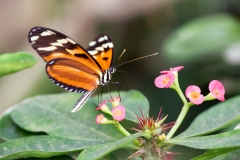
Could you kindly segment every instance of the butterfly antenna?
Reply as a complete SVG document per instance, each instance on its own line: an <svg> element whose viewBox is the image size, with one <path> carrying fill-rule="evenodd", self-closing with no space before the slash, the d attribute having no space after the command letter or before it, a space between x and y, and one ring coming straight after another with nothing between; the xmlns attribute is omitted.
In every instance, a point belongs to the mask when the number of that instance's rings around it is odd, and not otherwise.
<svg viewBox="0 0 240 160"><path fill-rule="evenodd" d="M122 56L126 51L126 49L124 49L120 56L118 58L114 65L115 66Z"/></svg>
<svg viewBox="0 0 240 160"><path fill-rule="evenodd" d="M146 56L141 57L131 60L125 62L117 65L116 67L117 67L124 64L134 61L145 58L159 54L157 53L153 53L155 54L151 54ZM125 51L124 49L124 51L120 56L121 58L122 55ZM120 59L120 58L119 58L119 59Z"/></svg>

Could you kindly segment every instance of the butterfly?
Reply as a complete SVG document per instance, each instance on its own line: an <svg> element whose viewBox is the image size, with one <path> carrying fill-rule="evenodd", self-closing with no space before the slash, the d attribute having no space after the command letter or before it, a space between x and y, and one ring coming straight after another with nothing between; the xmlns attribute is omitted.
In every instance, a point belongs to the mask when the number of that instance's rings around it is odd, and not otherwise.
<svg viewBox="0 0 240 160"><path fill-rule="evenodd" d="M55 30L43 27L34 27L29 31L28 38L29 43L31 44L33 48L43 59L46 63L46 72L52 82L68 91L78 93L82 93L82 95L77 101L74 107L71 112L75 112L81 109L87 100L98 87L106 85L111 81L111 75L117 70L112 66L113 54L113 44L109 36L101 34L89 43L89 47L85 49L80 45L76 42L67 36Z"/></svg>

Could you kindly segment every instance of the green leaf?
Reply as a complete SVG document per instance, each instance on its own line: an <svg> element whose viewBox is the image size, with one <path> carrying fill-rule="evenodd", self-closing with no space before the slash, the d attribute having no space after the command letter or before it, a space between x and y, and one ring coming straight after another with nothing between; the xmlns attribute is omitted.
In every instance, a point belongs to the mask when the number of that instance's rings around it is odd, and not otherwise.
<svg viewBox="0 0 240 160"><path fill-rule="evenodd" d="M134 153L130 151L125 149L121 149L117 150L106 156L100 159L103 160L125 160L133 154ZM128 160L142 160L141 158L136 156L137 157L134 157Z"/></svg>
<svg viewBox="0 0 240 160"><path fill-rule="evenodd" d="M26 68L28 68L34 66L36 64L37 60L34 56L28 53L23 52L19 52L17 53L9 53L1 55L0 56L0 77L5 75L20 71Z"/></svg>
<svg viewBox="0 0 240 160"><path fill-rule="evenodd" d="M116 129L115 125L98 125L95 121L96 117L100 112L95 110L96 104L95 106L90 98L85 105L80 111L73 113L70 112L75 103L80 96L80 94L68 93L64 93L60 94L56 94L40 96L29 98L14 106L13 105L14 109L11 113L11 117L15 123L25 130L35 132L45 132L50 135L73 139L82 140L111 140L121 138L124 136Z"/></svg>
<svg viewBox="0 0 240 160"><path fill-rule="evenodd" d="M114 125L100 125L96 124L95 120L97 115L102 112L94 110L96 106L93 102L91 97L87 102L83 108L79 111L75 113L69 113L77 100L80 96L79 94L69 93L64 93L62 94L57 94L41 96L37 96L32 98L27 99L20 103L14 106L14 110L11 112L11 116L14 122L22 128L28 131L37 132L46 132L47 134L66 138L77 139L87 139L94 140L105 139L109 140L118 139L123 137L122 133L119 132ZM135 91L131 91L127 92L120 92L123 97L122 103L125 104L127 112L129 119L133 120L133 118L135 104L137 108L139 104L143 104L143 109L144 113L148 112L148 103L146 99L139 92ZM131 101L131 99L136 100L134 105ZM138 113L139 109L135 112ZM139 99L135 97L140 97ZM109 119L112 117L108 117Z"/></svg>
<svg viewBox="0 0 240 160"><path fill-rule="evenodd" d="M190 137L198 135L205 135L219 130L227 127L239 121L240 119L240 111L239 107L240 103L240 95L239 95L218 104L214 106L213 106L197 116L188 128L182 133L175 138L177 138Z"/></svg>
<svg viewBox="0 0 240 160"><path fill-rule="evenodd" d="M49 136L33 136L29 137L20 138L1 143L0 144L0 159L4 160L7 159L15 159L31 157L39 157L43 158L72 153L77 152L85 148L100 144L106 143L110 141L106 141L102 140L96 141L74 140L67 139L59 137Z"/></svg>
<svg viewBox="0 0 240 160"><path fill-rule="evenodd" d="M206 60L206 55L209 59L213 56L217 54L222 54L222 51L230 44L240 41L240 23L238 19L230 15L226 14L216 14L216 15L201 17L194 20L186 24L177 30L164 42L162 47L164 51L160 51L165 54L165 56L174 61L181 62L181 63L186 62L191 62L193 63L200 60Z"/></svg>
<svg viewBox="0 0 240 160"><path fill-rule="evenodd" d="M133 141L134 140L138 137L141 136L141 133L138 133L131 135L116 141L109 143L96 146L92 147L89 148L84 150L77 159L78 160L95 159L99 159L112 152L118 149L122 148Z"/></svg>
<svg viewBox="0 0 240 160"><path fill-rule="evenodd" d="M57 156L46 158L44 158L44 160L74 160L74 159L70 157L65 155L60 155L62 156ZM35 158L27 158L24 160L43 160L42 158L38 158L34 157Z"/></svg>
<svg viewBox="0 0 240 160"><path fill-rule="evenodd" d="M10 117L9 109L8 112L4 112L6 113L2 115L0 119L0 139L4 140L6 141L11 139L23 137L27 136L34 135L34 133L28 132L20 128L14 123Z"/></svg>
<svg viewBox="0 0 240 160"><path fill-rule="evenodd" d="M136 114L141 115L140 108L145 117L149 115L149 103L145 96L141 93L135 90L131 90L127 92L120 92L121 100L120 104L122 104L126 109L126 117L125 119L135 122L138 122L136 116ZM103 100L107 100L111 99L109 93L106 93L102 95L102 98ZM98 96L96 96L93 98L96 105L98 102ZM119 92L114 92L110 94L113 96L119 96L118 93ZM108 106L111 107L112 107L110 103L108 101Z"/></svg>
<svg viewBox="0 0 240 160"><path fill-rule="evenodd" d="M172 139L162 142L165 144L176 144L192 148L201 149L222 149L229 148L240 147L240 130L233 130L235 131L231 131L219 134L207 136L195 137L186 138Z"/></svg>
<svg viewBox="0 0 240 160"><path fill-rule="evenodd" d="M224 160L239 160L240 158L240 149L238 149L233 151L229 154L228 155Z"/></svg>
<svg viewBox="0 0 240 160"><path fill-rule="evenodd" d="M215 150L210 150L203 154L199 156L192 159L193 160L202 160L211 159L223 154L225 154L233 151L237 149L238 148L229 148L225 149Z"/></svg>

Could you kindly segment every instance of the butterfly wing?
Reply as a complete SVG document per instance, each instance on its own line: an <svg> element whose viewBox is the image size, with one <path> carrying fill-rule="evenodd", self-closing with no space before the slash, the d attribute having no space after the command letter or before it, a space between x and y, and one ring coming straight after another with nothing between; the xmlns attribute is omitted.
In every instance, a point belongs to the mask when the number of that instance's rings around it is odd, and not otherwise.
<svg viewBox="0 0 240 160"><path fill-rule="evenodd" d="M76 112L83 106L86 101L96 89L98 85L102 84L102 80L106 76L102 75L107 71L110 66L112 62L112 58L113 46L111 41L109 37L105 35L101 35L97 37L94 41L96 41L96 44L90 43L89 52L82 47L70 38L63 34L54 30L48 28L40 27L35 27L30 30L28 37L29 42L39 55L47 62L46 67L46 71L50 79L57 85L63 88L72 92L79 92L83 93L73 108L72 112Z"/></svg>
<svg viewBox="0 0 240 160"><path fill-rule="evenodd" d="M47 63L46 67L46 71L52 81L56 84L63 88L72 92L83 92L92 90L96 88L99 84L99 80L104 70L96 60L82 47L70 38L63 34L54 30L48 28L40 27L35 27L30 30L28 38L33 47L36 51Z"/></svg>
<svg viewBox="0 0 240 160"><path fill-rule="evenodd" d="M113 44L109 36L108 36L104 34L101 34L94 39L94 40L89 43L89 47L87 48L88 54L89 52L100 65L105 71L112 65L113 53Z"/></svg>

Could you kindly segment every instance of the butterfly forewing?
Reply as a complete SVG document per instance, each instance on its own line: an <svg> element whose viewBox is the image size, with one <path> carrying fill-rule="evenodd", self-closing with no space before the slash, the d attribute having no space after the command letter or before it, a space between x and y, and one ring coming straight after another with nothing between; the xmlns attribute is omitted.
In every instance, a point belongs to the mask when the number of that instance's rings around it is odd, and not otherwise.
<svg viewBox="0 0 240 160"><path fill-rule="evenodd" d="M113 57L113 44L109 36L102 34L99 35L99 36L94 39L94 40L89 43L89 48L88 46L87 50L97 61L104 70L107 70L111 66Z"/></svg>

